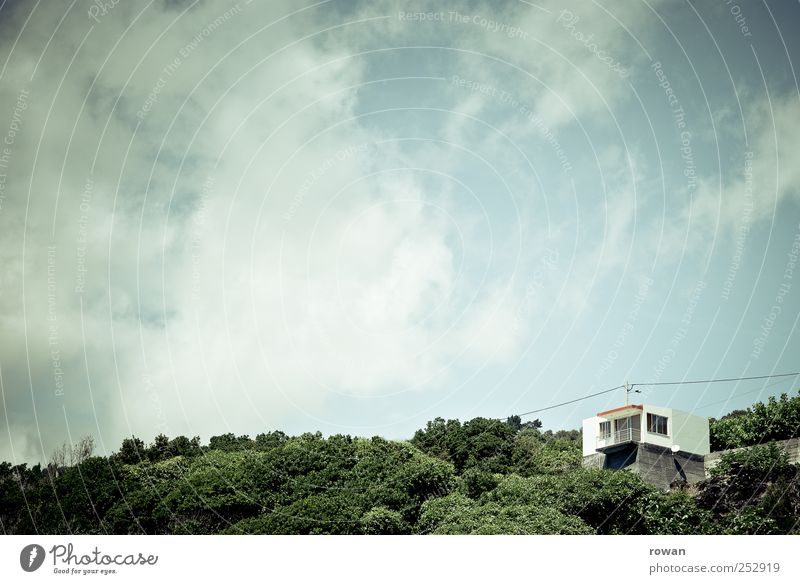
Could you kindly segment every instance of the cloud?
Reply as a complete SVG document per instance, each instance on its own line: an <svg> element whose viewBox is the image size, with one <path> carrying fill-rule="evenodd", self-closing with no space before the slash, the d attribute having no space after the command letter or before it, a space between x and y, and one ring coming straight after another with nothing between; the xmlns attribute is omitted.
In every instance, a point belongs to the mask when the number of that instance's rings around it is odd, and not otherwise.
<svg viewBox="0 0 800 584"><path fill-rule="evenodd" d="M37 10L10 60L1 109L11 112L22 88L31 93L14 150L0 217L4 268L0 340L7 432L17 460L41 460L69 433L93 432L110 451L124 434L244 432L280 426L292 416L325 417L325 405L337 396L366 397L441 389L453 359L465 354L487 362L511 350L502 329L514 311L514 295L478 287L470 274L487 270L478 260L464 257L464 237L471 238L476 222L423 177L407 172L376 176L389 162L409 156L391 145L376 146L386 134L357 121L357 86L366 80L364 66L326 36L294 42L331 24L313 10L265 27L296 8L289 3L239 5L231 14L209 2L171 8L153 7L139 15L133 7L118 5L94 23L83 11L70 11L30 82L25 77L62 16L61 7L52 5ZM28 16L18 7L14 23ZM248 46L234 48L252 32Z"/></svg>
<svg viewBox="0 0 800 584"><path fill-rule="evenodd" d="M407 419L425 398L456 392L480 370L513 369L541 334L555 347L590 314L608 315L624 280L657 264L669 269L720 227L733 238L745 186L739 163L725 165L723 181L700 165L695 197L685 197L682 161L656 127L665 159L657 161L640 134L629 140L630 83L654 83L638 76L646 58L637 43L657 28L650 9L642 4L614 14L595 4L455 2L456 21L411 22L398 17L398 4L390 2L298 6L291 2L119 4L92 20L85 4L71 11L56 3L5 7L1 45L10 55L0 88L1 139L13 130L0 191L0 356L7 457L40 460L68 434L93 433L111 451L125 434L201 434L348 427L341 411L369 403L375 427ZM748 109L755 220L767 220L776 204L796 196L799 177L791 138L797 133L797 101L779 94ZM665 167L671 195L661 197L661 168ZM694 142L698 153L711 142L699 132ZM429 11L429 5L411 3L403 11ZM633 72L623 78L608 59Z"/></svg>

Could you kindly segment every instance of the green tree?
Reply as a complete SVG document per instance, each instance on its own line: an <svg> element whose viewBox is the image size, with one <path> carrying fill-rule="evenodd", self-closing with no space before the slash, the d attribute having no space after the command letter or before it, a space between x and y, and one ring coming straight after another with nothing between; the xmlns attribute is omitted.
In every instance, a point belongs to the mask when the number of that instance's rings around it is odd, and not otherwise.
<svg viewBox="0 0 800 584"><path fill-rule="evenodd" d="M443 498L427 502L423 507L418 527L420 533L447 534L477 534L481 535L500 534L589 534L594 532L592 528L582 521L579 517L567 515L556 509L532 505L519 504L503 505L493 501L476 502L459 493Z"/></svg>
<svg viewBox="0 0 800 584"><path fill-rule="evenodd" d="M133 437L123 439L121 447L118 453L118 457L120 461L126 464L135 464L147 459L147 450L142 440L133 436Z"/></svg>
<svg viewBox="0 0 800 584"><path fill-rule="evenodd" d="M264 451L271 450L285 444L288 440L288 436L284 433L280 431L273 431L271 432L258 434L255 439L255 449Z"/></svg>
<svg viewBox="0 0 800 584"><path fill-rule="evenodd" d="M800 395L790 398L785 392L777 399L771 395L766 402L758 402L746 410L738 410L730 413L719 420L711 420L710 425L710 439L712 451L751 446L774 440L785 440L800 435Z"/></svg>
<svg viewBox="0 0 800 584"><path fill-rule="evenodd" d="M362 516L360 520L361 528L365 534L372 535L395 535L410 533L410 527L404 520L400 513L381 506L373 507L373 508Z"/></svg>
<svg viewBox="0 0 800 584"><path fill-rule="evenodd" d="M694 498L684 491L677 491L664 495L647 497L642 504L642 523L645 533L667 535L667 534L686 535L713 534L717 529L714 523L712 514L698 505Z"/></svg>
<svg viewBox="0 0 800 584"><path fill-rule="evenodd" d="M698 485L697 501L700 506L712 513L724 532L745 534L756 533L790 533L796 530L800 517L800 491L797 487L800 469L797 464L789 464L787 453L774 442L769 444L745 448L725 453L710 471L711 477Z"/></svg>
<svg viewBox="0 0 800 584"><path fill-rule="evenodd" d="M219 450L229 452L251 449L254 448L255 444L247 435L244 435L237 437L232 433L227 433L225 434L211 437L209 443L209 450Z"/></svg>

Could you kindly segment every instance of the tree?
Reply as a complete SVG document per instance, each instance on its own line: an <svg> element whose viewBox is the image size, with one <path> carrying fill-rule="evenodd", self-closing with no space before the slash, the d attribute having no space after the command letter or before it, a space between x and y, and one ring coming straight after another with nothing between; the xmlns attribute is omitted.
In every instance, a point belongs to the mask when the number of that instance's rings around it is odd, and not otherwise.
<svg viewBox="0 0 800 584"><path fill-rule="evenodd" d="M69 467L80 464L92 456L94 449L94 438L90 435L84 435L73 446L65 442L55 449L51 455L47 468L49 473L54 476L61 474L63 470Z"/></svg>
<svg viewBox="0 0 800 584"><path fill-rule="evenodd" d="M149 460L154 462L171 458L175 454L171 453L170 442L167 436L161 433L156 436L152 445L147 450L147 456Z"/></svg>
<svg viewBox="0 0 800 584"><path fill-rule="evenodd" d="M514 471L524 476L531 476L537 474L544 474L561 473L580 468L582 464L582 458L581 445L573 441L544 435L537 430L525 430L519 433L515 440L512 455Z"/></svg>
<svg viewBox="0 0 800 584"><path fill-rule="evenodd" d="M360 520L361 528L365 534L372 535L395 535L409 533L411 529L403 519L401 514L382 506L374 507L362 516Z"/></svg>
<svg viewBox="0 0 800 584"><path fill-rule="evenodd" d="M90 458L93 454L95 445L94 438L90 435L85 435L79 439L72 449L72 464L78 465Z"/></svg>
<svg viewBox="0 0 800 584"><path fill-rule="evenodd" d="M769 397L766 403L758 402L746 410L736 410L718 420L712 420L710 424L710 439L712 451L751 446L774 440L785 440L800 435L800 395L790 398L785 392L777 399L773 396Z"/></svg>
<svg viewBox="0 0 800 584"><path fill-rule="evenodd" d="M136 464L147 459L147 451L145 445L141 439L134 437L122 439L123 440L120 450L117 455L120 461L126 464Z"/></svg>
<svg viewBox="0 0 800 584"><path fill-rule="evenodd" d="M499 483L502 475L493 473L477 468L470 468L463 473L459 482L459 491L473 499L477 499L484 493L493 490Z"/></svg>
<svg viewBox="0 0 800 584"><path fill-rule="evenodd" d="M511 415L505 422L515 431L519 431L522 427L522 421L520 415Z"/></svg>
<svg viewBox="0 0 800 584"><path fill-rule="evenodd" d="M48 472L53 476L57 476L65 468L70 465L71 451L70 447L65 443L63 443L53 451L50 457L50 460L47 466Z"/></svg>
<svg viewBox="0 0 800 584"><path fill-rule="evenodd" d="M510 470L514 438L517 433L516 424L512 417L512 423L502 422L496 419L478 418L462 423L457 420L444 421L441 417L429 422L425 428L416 432L411 442L427 454L453 462L458 474L476 465L489 472L506 472ZM520 425L523 430L539 422L539 420Z"/></svg>
<svg viewBox="0 0 800 584"><path fill-rule="evenodd" d="M685 491L675 491L666 495L649 497L645 501L642 507L643 526L646 533L653 534L697 535L715 533L717 529L713 522L712 513L698 506L696 500Z"/></svg>
<svg viewBox="0 0 800 584"><path fill-rule="evenodd" d="M209 450L220 450L230 452L254 448L255 444L247 435L244 435L237 437L232 433L227 433L219 436L214 436L210 438L209 445Z"/></svg>
<svg viewBox="0 0 800 584"><path fill-rule="evenodd" d="M181 435L172 439L169 444L168 450L172 456L196 456L201 452L199 436L196 436L191 439Z"/></svg>
<svg viewBox="0 0 800 584"><path fill-rule="evenodd" d="M568 515L554 508L528 504L517 504L505 505L489 500L474 501L459 493L427 502L423 507L418 527L421 533L446 534L486 534L588 534L595 531L578 517Z"/></svg>
<svg viewBox="0 0 800 584"><path fill-rule="evenodd" d="M723 454L718 463L710 472L711 477L698 485L697 503L703 508L711 512L726 533L788 533L800 523L800 491L796 484L800 476L800 466L788 463L788 454L774 442L769 444L745 448Z"/></svg>
<svg viewBox="0 0 800 584"><path fill-rule="evenodd" d="M258 434L255 439L255 447L257 450L266 451L276 448L284 444L288 441L288 436L281 431L273 431L271 432Z"/></svg>
<svg viewBox="0 0 800 584"><path fill-rule="evenodd" d="M481 501L494 501L505 507L516 505L531 505L556 509L568 515L575 515L602 534L640 534L646 532L642 519L641 507L649 499L659 494L657 490L633 473L581 468L566 473L525 477L510 475L504 478L496 489L482 496Z"/></svg>

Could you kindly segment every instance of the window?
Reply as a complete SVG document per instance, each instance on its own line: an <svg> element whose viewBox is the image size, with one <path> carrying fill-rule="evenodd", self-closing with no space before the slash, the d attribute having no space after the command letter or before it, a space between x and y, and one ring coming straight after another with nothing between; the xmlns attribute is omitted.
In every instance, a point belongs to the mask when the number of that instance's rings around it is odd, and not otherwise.
<svg viewBox="0 0 800 584"><path fill-rule="evenodd" d="M605 422L600 422L599 427L599 434L601 438L606 438L610 436L611 432L611 425L610 421L603 421Z"/></svg>
<svg viewBox="0 0 800 584"><path fill-rule="evenodd" d="M664 435L668 435L667 426L667 417L662 416L654 414L648 413L647 416L647 426L648 432L658 434Z"/></svg>

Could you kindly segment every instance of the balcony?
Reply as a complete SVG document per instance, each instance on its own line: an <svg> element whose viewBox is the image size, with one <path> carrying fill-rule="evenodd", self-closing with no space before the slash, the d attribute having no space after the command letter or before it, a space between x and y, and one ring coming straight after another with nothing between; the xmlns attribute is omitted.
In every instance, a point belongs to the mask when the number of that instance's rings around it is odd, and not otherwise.
<svg viewBox="0 0 800 584"><path fill-rule="evenodd" d="M632 443L637 443L641 441L641 431L637 428L629 428L602 435L597 437L597 444L596 449L601 451L621 444Z"/></svg>

